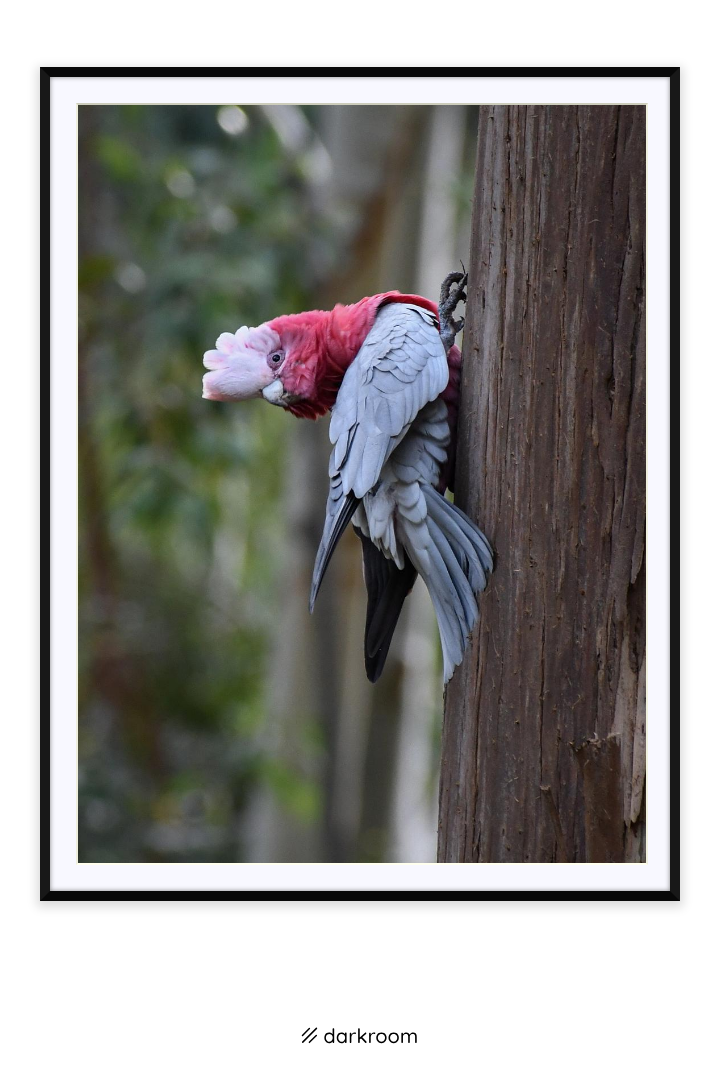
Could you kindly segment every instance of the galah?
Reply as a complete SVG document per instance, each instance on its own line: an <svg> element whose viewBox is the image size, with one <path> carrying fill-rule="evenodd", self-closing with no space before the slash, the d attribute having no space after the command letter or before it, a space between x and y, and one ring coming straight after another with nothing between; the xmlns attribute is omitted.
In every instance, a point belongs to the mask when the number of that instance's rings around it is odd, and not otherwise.
<svg viewBox="0 0 720 1080"><path fill-rule="evenodd" d="M484 589L493 565L492 549L480 529L443 495L449 485L452 489L461 356L454 339L463 322L451 318L458 302L465 299L466 276L455 272L443 282L440 306L421 296L389 291L325 311L279 316L261 325L221 334L214 349L204 354L203 397L215 401L234 401L260 397L298 416L316 419L331 410L330 486L324 528L313 573L309 607L312 611L321 581L338 541L351 521L362 542L364 577L368 598L365 638L365 664L368 678L375 683L381 673L403 604L419 573L429 590L439 625L445 683L460 661L479 612L475 595Z"/></svg>

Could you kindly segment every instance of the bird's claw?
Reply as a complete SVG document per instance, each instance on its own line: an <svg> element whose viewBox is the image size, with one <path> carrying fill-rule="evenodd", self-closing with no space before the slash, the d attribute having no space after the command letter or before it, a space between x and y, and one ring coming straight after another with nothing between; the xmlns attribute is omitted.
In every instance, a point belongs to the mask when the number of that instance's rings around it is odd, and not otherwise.
<svg viewBox="0 0 720 1080"><path fill-rule="evenodd" d="M456 305L461 299L465 299L463 292L467 283L467 273L463 272L452 272L446 276L441 286L440 297L440 307L447 309L448 313L452 314ZM455 292L451 294L451 289L452 285L457 285Z"/></svg>
<svg viewBox="0 0 720 1080"><path fill-rule="evenodd" d="M463 271L448 274L442 284L440 294L440 302L438 307L440 326L440 335L447 353L454 343L455 336L463 329L465 321L462 317L454 320L453 315L458 303L467 301L466 287L469 276Z"/></svg>

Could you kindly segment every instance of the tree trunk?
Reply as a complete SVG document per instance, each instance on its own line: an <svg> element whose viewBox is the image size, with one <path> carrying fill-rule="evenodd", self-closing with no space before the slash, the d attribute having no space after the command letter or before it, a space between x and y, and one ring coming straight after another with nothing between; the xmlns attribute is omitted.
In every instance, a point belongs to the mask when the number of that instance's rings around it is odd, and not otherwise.
<svg viewBox="0 0 720 1080"><path fill-rule="evenodd" d="M463 661L447 689L443 737L438 858L449 862L619 862L644 860L645 692L645 346L644 301L645 115L643 106L489 106L481 107L457 467L456 500L487 533L496 551L496 569L481 600L481 619Z"/></svg>

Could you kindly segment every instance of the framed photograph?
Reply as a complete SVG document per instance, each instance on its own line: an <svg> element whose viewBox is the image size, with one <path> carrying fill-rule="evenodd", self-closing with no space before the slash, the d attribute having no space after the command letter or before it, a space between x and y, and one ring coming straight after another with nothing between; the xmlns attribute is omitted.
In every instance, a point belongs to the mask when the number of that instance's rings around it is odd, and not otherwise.
<svg viewBox="0 0 720 1080"><path fill-rule="evenodd" d="M679 69L349 69L340 76L309 70L47 68L41 71L43 543L42 899L533 899L679 899L678 531Z"/></svg>

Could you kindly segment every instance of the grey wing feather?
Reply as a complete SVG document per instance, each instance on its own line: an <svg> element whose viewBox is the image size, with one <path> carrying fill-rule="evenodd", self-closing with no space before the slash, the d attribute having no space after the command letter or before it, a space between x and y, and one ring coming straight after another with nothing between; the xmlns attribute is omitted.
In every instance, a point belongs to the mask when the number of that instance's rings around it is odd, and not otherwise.
<svg viewBox="0 0 720 1080"><path fill-rule="evenodd" d="M314 568L311 595L311 608L333 551L357 504L377 484L382 469L389 456L402 441L415 417L427 403L436 399L446 387L449 375L445 351L431 313L412 304L389 304L381 309L359 352L345 373L332 413L329 438L334 445L330 458L329 472L331 481L324 529Z"/></svg>
<svg viewBox="0 0 720 1080"><path fill-rule="evenodd" d="M360 499L374 486L389 455L402 439L413 419L426 403L438 397L446 387L449 375L444 348L430 312L409 304L391 304L382 309L357 356L348 369L337 396L330 427L330 439L336 445L330 460L330 476L340 474L345 494L351 491Z"/></svg>
<svg viewBox="0 0 720 1080"><path fill-rule="evenodd" d="M317 553L313 575L309 604L310 612L312 613L320 586L331 557L360 500L351 493L344 495L338 476L331 483L327 502L325 524L322 539Z"/></svg>

